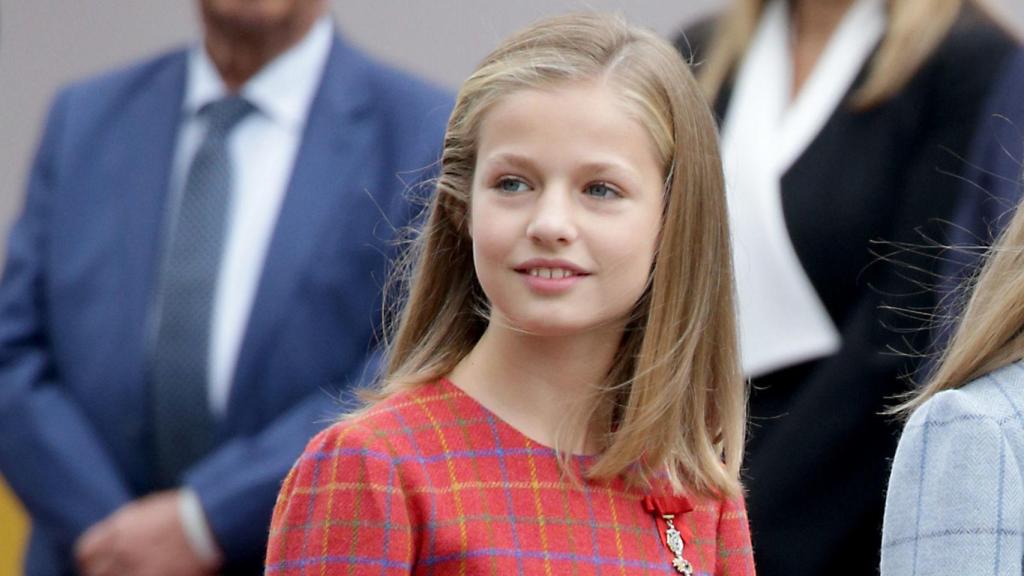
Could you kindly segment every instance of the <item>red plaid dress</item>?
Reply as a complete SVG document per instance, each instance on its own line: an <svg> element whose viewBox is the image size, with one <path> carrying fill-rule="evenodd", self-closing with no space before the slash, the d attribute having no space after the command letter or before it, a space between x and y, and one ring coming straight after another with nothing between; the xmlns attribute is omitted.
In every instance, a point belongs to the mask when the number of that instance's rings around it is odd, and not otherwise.
<svg viewBox="0 0 1024 576"><path fill-rule="evenodd" d="M623 481L574 483L562 475L553 450L528 439L445 379L384 400L361 418L333 425L311 441L282 486L271 526L266 569L268 575L385 575L406 574L467 575L609 575L678 574L672 566L673 555L664 543L665 521L644 509L644 493L627 487ZM742 501L694 501L694 509L673 520L685 543L683 557L691 563L696 575L754 575L754 570L745 508ZM579 457L574 465L585 466L587 458Z"/></svg>

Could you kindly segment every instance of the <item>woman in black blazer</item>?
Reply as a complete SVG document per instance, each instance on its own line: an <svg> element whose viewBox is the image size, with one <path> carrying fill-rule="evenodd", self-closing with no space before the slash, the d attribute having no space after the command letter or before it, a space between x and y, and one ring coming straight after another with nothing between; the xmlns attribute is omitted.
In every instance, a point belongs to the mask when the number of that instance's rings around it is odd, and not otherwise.
<svg viewBox="0 0 1024 576"><path fill-rule="evenodd" d="M752 379L745 484L758 573L767 576L877 573L886 477L900 425L882 414L895 396L907 390L918 361L912 356L928 342L929 312L936 306L936 253L912 248L940 240L964 182L958 178L983 102L1016 41L971 0L736 0L730 13L693 27L677 38L677 47L695 66L722 120L723 144L735 245L744 369Z"/></svg>

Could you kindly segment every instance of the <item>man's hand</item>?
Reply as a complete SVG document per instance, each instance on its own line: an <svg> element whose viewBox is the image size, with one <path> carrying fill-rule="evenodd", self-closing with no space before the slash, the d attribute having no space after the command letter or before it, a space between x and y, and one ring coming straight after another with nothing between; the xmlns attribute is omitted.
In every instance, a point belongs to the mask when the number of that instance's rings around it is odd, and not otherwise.
<svg viewBox="0 0 1024 576"><path fill-rule="evenodd" d="M187 540L179 513L179 491L166 491L150 495L125 505L86 531L76 543L75 553L78 569L85 576L204 576L216 574L218 566L207 563L197 556Z"/></svg>

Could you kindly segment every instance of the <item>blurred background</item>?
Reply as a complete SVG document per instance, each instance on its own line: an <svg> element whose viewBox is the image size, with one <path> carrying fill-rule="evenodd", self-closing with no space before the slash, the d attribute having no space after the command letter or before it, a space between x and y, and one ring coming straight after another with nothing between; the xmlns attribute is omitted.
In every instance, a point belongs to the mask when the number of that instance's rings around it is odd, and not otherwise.
<svg viewBox="0 0 1024 576"><path fill-rule="evenodd" d="M40 125L55 91L63 84L193 40L198 36L197 19L192 1L125 0L0 0L0 169L0 265L10 223L21 206L25 174L41 129ZM381 58L454 90L480 59L506 35L541 16L577 9L615 11L668 37L686 23L724 8L726 0L686 0L680 3L663 0L600 0L580 1L524 0L515 3L462 0L345 2L333 0L333 10L340 29L349 40ZM0 576L19 574L20 557L28 524L19 506L0 481ZM1024 28L1024 0L991 0L994 7L1006 14L1020 28Z"/></svg>
<svg viewBox="0 0 1024 576"><path fill-rule="evenodd" d="M39 136L40 125L55 91L63 84L193 40L198 35L197 18L192 1L135 0L131 2L116 0L0 0L0 139L0 250L5 245L7 230L21 203L25 173ZM373 2L348 2L333 0L333 12L341 30L348 39L380 58L417 73L454 90L479 60L507 34L542 16L571 10L586 9L615 11L668 37L683 24L721 9L727 0L685 0L679 3L662 0L522 0L515 3L462 0L437 0L429 3L400 0L377 0ZM1024 0L989 0L1020 27L1024 27Z"/></svg>

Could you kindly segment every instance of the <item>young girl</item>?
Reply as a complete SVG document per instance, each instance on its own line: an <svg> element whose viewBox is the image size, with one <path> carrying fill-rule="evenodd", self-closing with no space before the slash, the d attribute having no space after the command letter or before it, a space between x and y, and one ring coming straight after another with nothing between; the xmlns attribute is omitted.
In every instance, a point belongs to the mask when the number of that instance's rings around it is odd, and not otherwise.
<svg viewBox="0 0 1024 576"><path fill-rule="evenodd" d="M738 367L730 254L721 169L712 117L684 63L668 43L613 16L571 15L540 22L506 41L464 83L448 126L437 193L412 259L408 290L376 401L315 437L284 483L272 522L266 573L270 574L527 574L753 574L748 529L738 476L744 436L744 386Z"/></svg>

